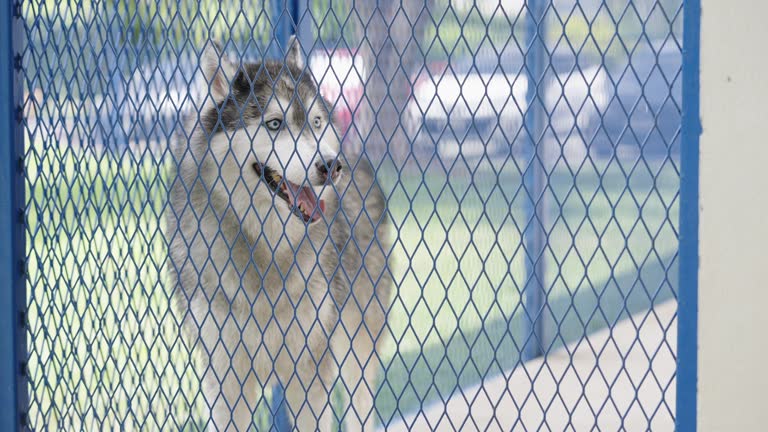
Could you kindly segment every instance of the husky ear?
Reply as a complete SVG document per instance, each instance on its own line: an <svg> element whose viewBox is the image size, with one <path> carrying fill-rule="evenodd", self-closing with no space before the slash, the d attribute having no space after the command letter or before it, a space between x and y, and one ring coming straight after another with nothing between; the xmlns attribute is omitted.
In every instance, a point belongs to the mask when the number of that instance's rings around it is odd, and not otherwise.
<svg viewBox="0 0 768 432"><path fill-rule="evenodd" d="M286 63L295 67L299 69L303 69L304 65L303 57L300 44L296 35L292 35L289 39L288 43L288 47L286 55Z"/></svg>
<svg viewBox="0 0 768 432"><path fill-rule="evenodd" d="M223 49L220 43L210 40L204 49L200 58L200 66L208 86L208 91L215 102L221 102L229 95L231 87L230 82L234 79L236 70L235 66L229 61L223 53Z"/></svg>

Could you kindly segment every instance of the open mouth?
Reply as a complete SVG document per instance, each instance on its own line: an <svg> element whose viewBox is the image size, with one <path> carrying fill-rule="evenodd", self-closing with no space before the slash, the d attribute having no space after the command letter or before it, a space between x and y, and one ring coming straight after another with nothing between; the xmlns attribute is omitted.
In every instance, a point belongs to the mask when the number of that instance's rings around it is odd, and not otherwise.
<svg viewBox="0 0 768 432"><path fill-rule="evenodd" d="M276 196L282 198L288 205L294 215L300 218L306 223L311 223L320 219L325 210L325 204L324 200L318 198L314 190L308 186L300 186L291 182L277 173L269 167L258 162L253 162L253 169L265 182Z"/></svg>

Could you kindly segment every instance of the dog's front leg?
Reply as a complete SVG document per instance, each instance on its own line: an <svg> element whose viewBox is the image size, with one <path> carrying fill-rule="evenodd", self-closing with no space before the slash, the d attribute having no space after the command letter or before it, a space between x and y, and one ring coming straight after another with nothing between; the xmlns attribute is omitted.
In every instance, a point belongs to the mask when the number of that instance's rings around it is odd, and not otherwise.
<svg viewBox="0 0 768 432"><path fill-rule="evenodd" d="M341 367L342 387L348 399L351 408L346 412L344 421L347 432L374 431L376 416L374 405L377 378L380 367L380 358L377 353L377 346L383 338L380 334L383 328L384 320L384 314L370 301L365 321L359 307L354 303L348 302L342 313L343 327L344 331L338 332L334 335L334 350L336 359L344 359ZM350 341L349 334L354 335Z"/></svg>
<svg viewBox="0 0 768 432"><path fill-rule="evenodd" d="M250 355L242 344L231 354L224 348L223 344L219 344L210 357L210 364L203 377L203 390L206 401L211 410L211 422L208 426L208 430L220 432L246 432L250 430L259 391L259 383L252 371Z"/></svg>
<svg viewBox="0 0 768 432"><path fill-rule="evenodd" d="M330 402L330 397L333 367L332 369L328 355L325 355L318 368L313 360L309 359L310 355L305 352L296 370L296 374L290 380L286 388L286 401L294 420L295 430L302 432L311 431L330 432L332 425L333 412Z"/></svg>

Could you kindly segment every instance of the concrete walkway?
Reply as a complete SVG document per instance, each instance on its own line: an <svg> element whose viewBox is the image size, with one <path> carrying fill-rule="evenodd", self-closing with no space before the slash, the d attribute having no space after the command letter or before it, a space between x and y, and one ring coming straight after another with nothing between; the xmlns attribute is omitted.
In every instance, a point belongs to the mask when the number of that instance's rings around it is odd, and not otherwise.
<svg viewBox="0 0 768 432"><path fill-rule="evenodd" d="M388 431L512 431L589 431L593 430L610 431L672 431L674 427L673 415L675 411L675 354L677 337L676 302L668 301L651 310L639 313L609 329L597 332L543 358L533 360L505 374L491 378L474 387L459 391L445 404L434 404L423 411L388 427Z"/></svg>

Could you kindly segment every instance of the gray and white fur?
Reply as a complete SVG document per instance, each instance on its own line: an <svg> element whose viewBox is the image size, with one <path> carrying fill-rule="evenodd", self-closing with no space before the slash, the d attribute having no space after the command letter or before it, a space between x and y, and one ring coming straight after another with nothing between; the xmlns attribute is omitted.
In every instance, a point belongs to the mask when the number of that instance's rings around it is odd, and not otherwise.
<svg viewBox="0 0 768 432"><path fill-rule="evenodd" d="M175 160L167 219L167 232L170 248L169 272L174 288L175 303L184 317L183 326L201 360L202 389L211 415L210 430L248 430L262 392L278 380L283 384L290 415L298 431L330 430L333 415L329 395L338 378L352 405L343 419L347 430L373 430L374 422L373 398L381 359L378 354L387 332L383 329L393 286L387 262L391 246L385 199L365 158L349 160L340 155L340 144L327 103L320 95L317 84L303 66L298 43L292 39L286 62L232 63L211 43L203 51L200 66L206 86L172 148ZM305 187L315 192L316 198L298 198Z"/></svg>

